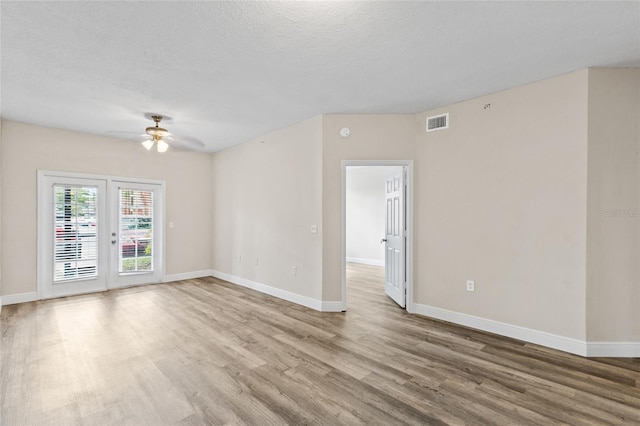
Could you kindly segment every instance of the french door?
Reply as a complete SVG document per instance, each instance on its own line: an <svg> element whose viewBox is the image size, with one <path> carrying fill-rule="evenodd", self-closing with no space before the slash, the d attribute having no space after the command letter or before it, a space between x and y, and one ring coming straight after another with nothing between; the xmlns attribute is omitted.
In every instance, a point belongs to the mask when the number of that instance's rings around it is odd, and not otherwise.
<svg viewBox="0 0 640 426"><path fill-rule="evenodd" d="M109 236L110 254L110 287L120 287L161 281L162 276L159 267L161 263L162 238L161 207L162 199L159 185L120 181L112 181L110 187L110 232Z"/></svg>
<svg viewBox="0 0 640 426"><path fill-rule="evenodd" d="M162 218L164 186L162 182L139 181L118 178L38 171L38 297L43 298L64 296L161 281L163 274L163 222Z"/></svg>

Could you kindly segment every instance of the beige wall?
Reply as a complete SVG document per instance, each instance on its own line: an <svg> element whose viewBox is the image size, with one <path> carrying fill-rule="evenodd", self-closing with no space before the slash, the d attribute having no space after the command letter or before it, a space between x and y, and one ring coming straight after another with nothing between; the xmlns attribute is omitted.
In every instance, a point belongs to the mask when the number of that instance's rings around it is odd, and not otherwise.
<svg viewBox="0 0 640 426"><path fill-rule="evenodd" d="M213 154L213 268L218 271L257 282L321 301L322 253L322 118L320 116L238 146ZM311 233L311 225L317 225L318 233ZM297 267L297 276L292 274L292 266Z"/></svg>
<svg viewBox="0 0 640 426"><path fill-rule="evenodd" d="M341 301L341 216L341 160L413 160L415 153L415 137L413 125L414 115L324 115L323 119L322 176L322 188L323 194L322 211L324 227L323 234L323 301ZM352 134L347 138L343 138L338 134L342 127L348 127Z"/></svg>
<svg viewBox="0 0 640 426"><path fill-rule="evenodd" d="M2 289L2 261L1 263L2 256L2 252L3 252L1 243L2 239L2 129L4 120L0 117L0 298L3 294ZM0 303L0 312L2 308L1 300Z"/></svg>
<svg viewBox="0 0 640 426"><path fill-rule="evenodd" d="M210 154L170 151L163 155L147 151L138 143L24 124L5 120L2 129L2 183L1 188L3 221L1 229L3 286L1 291L4 295L36 292L36 173L37 169L165 180L166 184L166 222L173 221L174 229L165 229L166 241L166 274L172 274L211 269L211 242L208 237L211 233L211 202L210 193L211 175Z"/></svg>
<svg viewBox="0 0 640 426"><path fill-rule="evenodd" d="M640 274L639 268L640 250L639 186L640 114L640 69L589 69L589 99L588 130L589 134L587 260L587 338L591 341L640 341Z"/></svg>
<svg viewBox="0 0 640 426"><path fill-rule="evenodd" d="M585 339L585 281L587 169L587 71L584 70L420 114L416 118L416 179L419 183L416 200L416 284L414 302L577 339ZM450 129L425 133L425 117L445 112L450 112ZM467 279L475 280L475 292L466 292Z"/></svg>

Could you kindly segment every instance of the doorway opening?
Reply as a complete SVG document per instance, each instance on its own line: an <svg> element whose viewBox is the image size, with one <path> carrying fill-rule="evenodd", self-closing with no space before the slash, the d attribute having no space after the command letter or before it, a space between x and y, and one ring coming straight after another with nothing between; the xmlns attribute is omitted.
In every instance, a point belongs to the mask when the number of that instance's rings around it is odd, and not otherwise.
<svg viewBox="0 0 640 426"><path fill-rule="evenodd" d="M342 304L343 310L347 310L347 278L351 277L350 285L355 285L368 291L373 291L385 294L401 307L411 310L413 298L413 162L409 160L344 160L342 164ZM363 276L372 285L363 288L357 278Z"/></svg>

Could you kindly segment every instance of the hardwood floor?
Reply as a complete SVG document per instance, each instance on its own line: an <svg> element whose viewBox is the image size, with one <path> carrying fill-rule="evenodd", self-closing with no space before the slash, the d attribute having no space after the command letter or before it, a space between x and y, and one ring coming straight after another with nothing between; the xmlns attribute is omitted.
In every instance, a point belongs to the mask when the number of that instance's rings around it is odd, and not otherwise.
<svg viewBox="0 0 640 426"><path fill-rule="evenodd" d="M1 318L0 424L7 425L143 424L158 425L249 424L261 425L280 424L374 425L417 424L527 425L532 424L640 424L640 359L588 359L406 313L383 294L382 268L349 264L348 309L347 313L321 313L212 278L197 279L3 307Z"/></svg>

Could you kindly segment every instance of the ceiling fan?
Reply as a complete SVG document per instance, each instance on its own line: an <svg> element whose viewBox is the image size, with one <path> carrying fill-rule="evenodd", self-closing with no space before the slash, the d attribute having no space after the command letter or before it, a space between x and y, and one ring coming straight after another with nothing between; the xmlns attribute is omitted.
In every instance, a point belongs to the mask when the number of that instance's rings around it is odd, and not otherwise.
<svg viewBox="0 0 640 426"><path fill-rule="evenodd" d="M137 142L141 142L145 149L150 150L155 146L158 152L163 153L170 149L180 151L200 151L205 148L205 144L200 140L194 137L182 136L178 138L166 129L160 126L161 121L170 121L171 117L154 113L146 113L145 118L155 121L155 125L147 127L144 133L125 131L107 131L108 134L121 138L132 140Z"/></svg>
<svg viewBox="0 0 640 426"><path fill-rule="evenodd" d="M159 126L159 125L164 116L158 115L154 115L150 117L155 121L155 126L146 127L144 136L147 140L142 141L142 145L149 151L157 142L157 151L161 153L166 152L169 147L169 142L173 141L174 137L169 132L169 131Z"/></svg>

